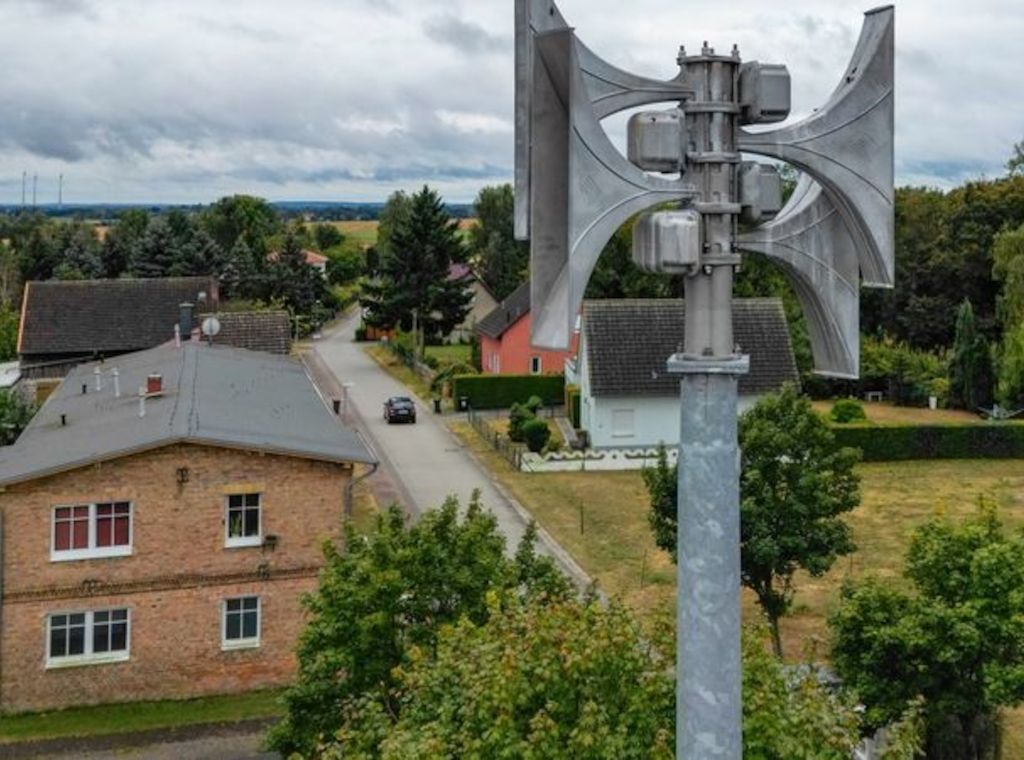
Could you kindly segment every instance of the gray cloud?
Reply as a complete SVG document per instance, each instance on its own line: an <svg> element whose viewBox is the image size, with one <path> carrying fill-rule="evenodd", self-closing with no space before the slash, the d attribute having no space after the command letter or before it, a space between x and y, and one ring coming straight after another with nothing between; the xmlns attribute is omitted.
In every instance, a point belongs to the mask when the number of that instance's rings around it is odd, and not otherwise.
<svg viewBox="0 0 1024 760"><path fill-rule="evenodd" d="M57 174L64 172L68 198L80 200L208 200L226 192L256 192L276 198L370 200L429 181L454 200L471 200L481 185L511 179L513 76L511 3L456 0L248 0L221 4L200 0L0 0L0 43L6 55L0 94L0 203L18 200L22 170L40 175L40 198L55 191ZM1024 59L1024 18L1014 0L978 0L969 7L950 6L938 14L929 0L903 0L898 9L897 167L901 181L947 186L973 176L999 174L1013 142L1024 137L1024 98L1012 97ZM671 77L679 43L695 49L705 38L721 50L737 42L745 59L786 62L793 77L794 115L807 114L827 98L848 62L862 18L843 0L796 0L770 10L759 0L738 0L726 6L711 0L638 0L626 10L619 0L560 0L562 10L588 46L617 65L652 76ZM621 145L624 119L610 121L614 140Z"/></svg>
<svg viewBox="0 0 1024 760"><path fill-rule="evenodd" d="M423 26L424 32L428 39L454 48L459 51L470 53L495 52L512 44L511 38L494 34L478 24L462 20L452 14L444 14L428 18Z"/></svg>

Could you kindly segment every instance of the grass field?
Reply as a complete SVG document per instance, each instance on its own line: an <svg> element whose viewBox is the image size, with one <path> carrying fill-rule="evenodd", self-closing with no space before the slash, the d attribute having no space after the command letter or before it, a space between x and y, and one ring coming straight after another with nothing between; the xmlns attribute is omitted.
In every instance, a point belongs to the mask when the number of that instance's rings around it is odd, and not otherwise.
<svg viewBox="0 0 1024 760"><path fill-rule="evenodd" d="M374 246L377 241L377 231L379 222L374 220L366 221L348 221L326 222L336 227L351 241L362 247ZM459 229L465 233L476 221L472 219L460 220Z"/></svg>
<svg viewBox="0 0 1024 760"><path fill-rule="evenodd" d="M280 703L281 689L188 700L174 700L95 706L0 717L0 744L34 740L98 736L221 722L232 722L249 719L275 717L284 713Z"/></svg>
<svg viewBox="0 0 1024 760"><path fill-rule="evenodd" d="M982 460L863 464L859 468L862 481L862 505L847 517L859 549L855 554L839 561L830 573L819 580L804 576L796 579L797 592L793 613L781 622L787 656L797 660L808 654L820 659L826 655L828 636L826 618L844 579L874 574L902 584L901 570L908 540L915 527L939 513L958 519L975 514L979 496L997 503L1008 530L1024 528L1024 460ZM675 568L667 554L655 547L647 521L647 495L640 472L527 474L516 472L467 425L455 424L452 428L512 493L610 595L620 598L643 616L657 610L671 610L674 605ZM1008 712L1004 760L1024 760L1024 711ZM747 622L759 621L760 615L752 595L744 593L744 615Z"/></svg>
<svg viewBox="0 0 1024 760"><path fill-rule="evenodd" d="M964 410L933 409L910 407L899 407L883 402L864 402L863 406L869 423L877 425L925 425L929 424L940 425L954 425L977 424L983 420L978 415ZM817 401L812 404L818 412L827 416L834 405L834 401Z"/></svg>
<svg viewBox="0 0 1024 760"><path fill-rule="evenodd" d="M468 364L471 359L471 346L467 344L455 344L454 345L426 346L424 349L425 355L436 358L440 363L463 363Z"/></svg>

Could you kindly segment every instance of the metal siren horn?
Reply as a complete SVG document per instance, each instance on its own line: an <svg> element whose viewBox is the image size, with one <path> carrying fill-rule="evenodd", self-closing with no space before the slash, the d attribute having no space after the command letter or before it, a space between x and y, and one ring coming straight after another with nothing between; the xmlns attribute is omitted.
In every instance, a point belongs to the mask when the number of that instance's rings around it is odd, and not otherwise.
<svg viewBox="0 0 1024 760"><path fill-rule="evenodd" d="M515 0L516 42L515 46L516 94L515 231L516 239L529 240L530 233L531 146L538 141L531 136L534 66L537 55L535 42L537 35L547 32L571 29L552 0ZM623 71L601 59L577 39L577 61L594 115L598 120L632 107L659 102L685 100L693 97L693 89L684 82L681 74L668 81L653 80Z"/></svg>
<svg viewBox="0 0 1024 760"><path fill-rule="evenodd" d="M565 27L544 32L528 31L533 57L529 87L528 212L531 247L531 292L532 344L542 348L567 349L588 280L603 248L614 233L630 217L658 203L695 196L694 188L680 180L653 178L623 157L610 142L598 118L614 102L621 104L611 111L666 98L665 90L607 100L604 108L594 108L594 90L588 87L580 61L589 56L571 29ZM517 188L518 201L523 204L523 186ZM678 98L681 91L677 85L673 96Z"/></svg>
<svg viewBox="0 0 1024 760"><path fill-rule="evenodd" d="M778 158L796 166L817 181L846 224L858 254L864 285L879 287L892 287L894 280L894 13L892 5L867 12L861 35L847 72L827 103L809 117L792 125L760 133L742 132L740 140L741 151Z"/></svg>
<svg viewBox="0 0 1024 760"><path fill-rule="evenodd" d="M739 246L745 251L763 254L782 266L789 277L807 321L816 373L832 377L855 378L859 376L859 271L857 247L845 223L821 186L806 175L801 176L793 195L774 220L739 236Z"/></svg>

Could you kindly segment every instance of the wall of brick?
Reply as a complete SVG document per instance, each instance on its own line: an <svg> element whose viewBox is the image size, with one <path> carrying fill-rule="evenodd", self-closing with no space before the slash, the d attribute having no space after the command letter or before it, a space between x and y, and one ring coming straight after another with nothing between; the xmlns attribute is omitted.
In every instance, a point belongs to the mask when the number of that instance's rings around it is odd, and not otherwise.
<svg viewBox="0 0 1024 760"><path fill-rule="evenodd" d="M3 605L0 614L0 710L42 709L86 703L223 693L287 682L294 669L292 650L301 627L298 594L315 586L315 571L322 563L322 542L339 539L344 489L351 472L344 466L280 456L181 444L7 488L0 496L3 525ZM45 616L50 611L109 607L127 606L133 609L131 662L45 671ZM133 502L133 553L125 557L59 562L50 561L51 513L53 505L126 500ZM265 588L264 646L256 652L220 652L220 599L241 593L240 588ZM228 492L262 492L262 534L279 536L275 547L225 548L225 503ZM188 482L178 483L178 468L188 468Z"/></svg>
<svg viewBox="0 0 1024 760"><path fill-rule="evenodd" d="M299 597L316 586L316 578L306 578L192 588L139 594L13 604L4 607L0 709L15 712L111 702L190 697L238 692L289 684L296 669L294 649L305 620ZM131 635L129 660L123 662L45 669L46 617L50 611L99 609L126 605L131 611ZM261 596L261 640L259 648L228 651L221 650L221 602L225 598L252 594Z"/></svg>

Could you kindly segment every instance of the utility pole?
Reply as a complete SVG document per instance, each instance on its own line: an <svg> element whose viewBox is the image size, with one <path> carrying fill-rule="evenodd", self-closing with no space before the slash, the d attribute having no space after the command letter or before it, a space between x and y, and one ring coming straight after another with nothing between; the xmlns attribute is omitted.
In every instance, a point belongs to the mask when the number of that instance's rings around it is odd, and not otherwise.
<svg viewBox="0 0 1024 760"><path fill-rule="evenodd" d="M37 205L37 183L38 175L34 173L32 180L32 208L35 209Z"/></svg>
<svg viewBox="0 0 1024 760"><path fill-rule="evenodd" d="M58 201L58 209L62 211L63 205L63 172L59 176Z"/></svg>
<svg viewBox="0 0 1024 760"><path fill-rule="evenodd" d="M23 171L22 178L21 206L22 210L24 210L26 203L26 191L27 171Z"/></svg>
<svg viewBox="0 0 1024 760"><path fill-rule="evenodd" d="M590 275L604 246L619 227L634 216L633 260L645 271L685 276L685 327L666 364L648 368L680 377L680 418L678 504L676 757L680 760L742 760L742 746L738 384L751 365L733 335L733 280L744 250L760 253L782 265L793 285L807 322L817 373L854 379L859 374L859 285L890 287L894 279L893 107L894 13L891 6L868 11L850 66L827 103L802 122L750 133L743 126L783 122L790 112L790 76L784 65L742 62L737 48L722 56L705 42L697 56L678 52L679 75L667 81L650 80L613 67L581 43L551 0L516 0L516 236L531 241L532 344L542 348L567 349ZM659 101L679 104L668 111L637 112L629 120L626 158L611 144L599 121L612 114ZM791 199L783 206L780 174L774 165L743 161L744 152L789 162L804 173ZM641 213L667 202L677 202L676 209Z"/></svg>

